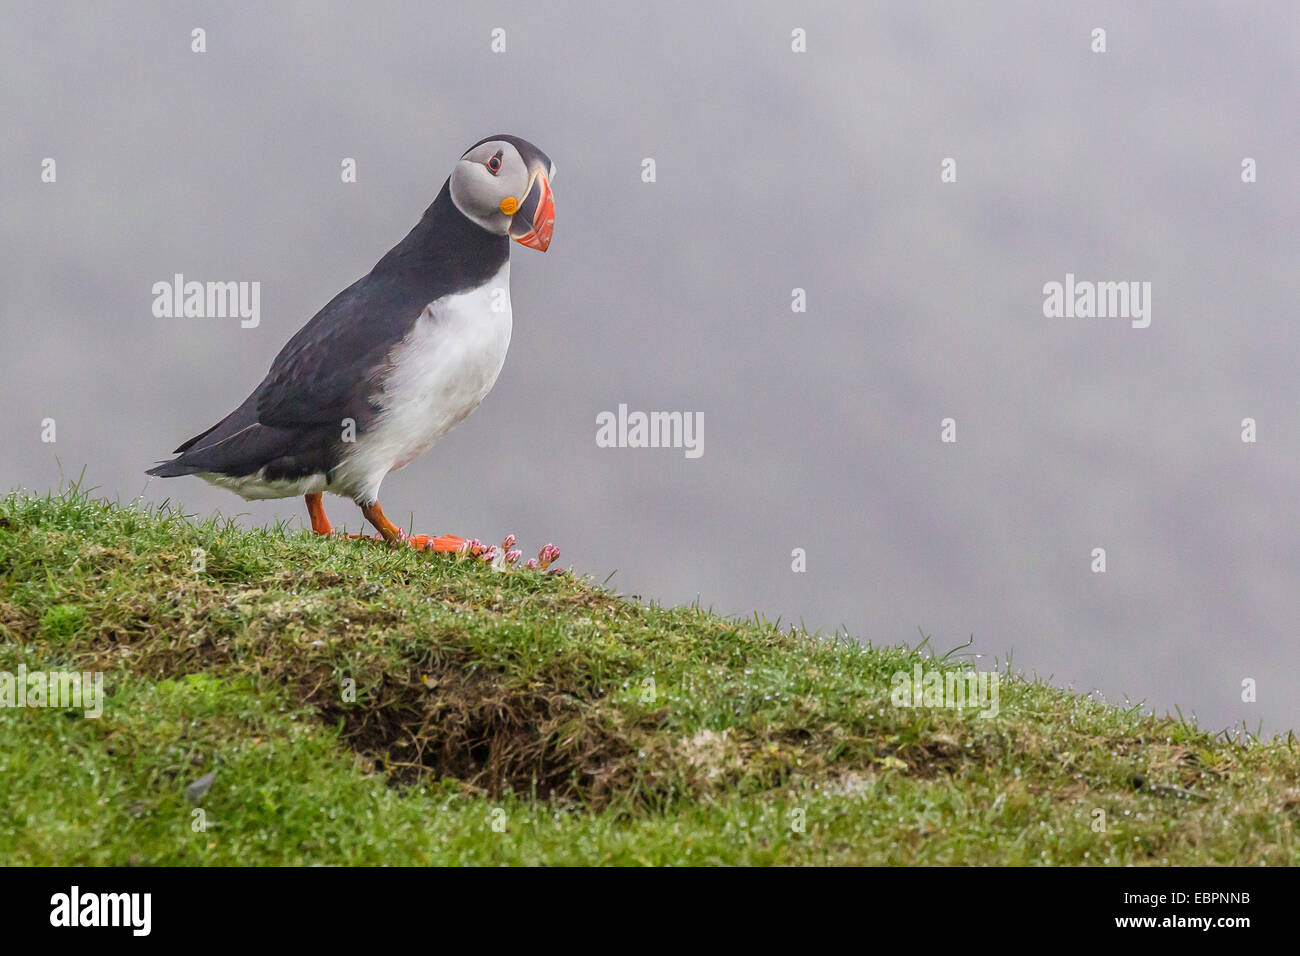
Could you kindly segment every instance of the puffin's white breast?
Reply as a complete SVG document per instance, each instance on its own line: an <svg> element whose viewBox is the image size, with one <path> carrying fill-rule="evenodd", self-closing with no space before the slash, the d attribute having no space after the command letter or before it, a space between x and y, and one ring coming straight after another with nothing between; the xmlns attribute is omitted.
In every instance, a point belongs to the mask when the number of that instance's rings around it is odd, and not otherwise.
<svg viewBox="0 0 1300 956"><path fill-rule="evenodd" d="M389 354L390 365L377 400L382 409L375 422L357 439L355 451L344 459L329 482L332 491L374 499L384 475L416 459L473 410L491 390L503 366L512 331L512 313L509 295L509 261L496 274L478 289L443 297L427 305L407 337Z"/></svg>

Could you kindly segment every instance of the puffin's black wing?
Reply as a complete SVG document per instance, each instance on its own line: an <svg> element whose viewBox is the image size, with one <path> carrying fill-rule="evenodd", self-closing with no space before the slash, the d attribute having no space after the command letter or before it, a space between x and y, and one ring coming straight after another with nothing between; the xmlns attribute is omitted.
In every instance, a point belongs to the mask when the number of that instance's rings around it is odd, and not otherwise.
<svg viewBox="0 0 1300 956"><path fill-rule="evenodd" d="M368 399L389 350L407 334L424 307L416 294L404 300L388 278L372 273L339 294L309 321L278 354L265 378L239 408L213 427L189 440L177 450L180 457L150 469L148 473L164 477L211 472L239 477L265 470L267 479L291 479L329 471L336 463L345 418L353 419L359 433L372 420L375 410Z"/></svg>
<svg viewBox="0 0 1300 956"><path fill-rule="evenodd" d="M378 411L372 402L392 348L404 339L428 304L446 295L479 287L495 274L508 258L508 238L487 233L460 214L453 205L447 184L406 238L384 256L371 272L337 295L294 335L277 356L264 380L235 412L177 449L181 456L147 471L162 477L210 472L236 476L252 475L265 467L267 479L296 478L329 471L337 462L345 418L354 420L360 435Z"/></svg>
<svg viewBox="0 0 1300 956"><path fill-rule="evenodd" d="M261 425L294 429L330 425L342 429L342 419L364 413L390 350L409 333L427 302L387 276L371 274L340 293L289 341L276 358L256 393L256 419Z"/></svg>

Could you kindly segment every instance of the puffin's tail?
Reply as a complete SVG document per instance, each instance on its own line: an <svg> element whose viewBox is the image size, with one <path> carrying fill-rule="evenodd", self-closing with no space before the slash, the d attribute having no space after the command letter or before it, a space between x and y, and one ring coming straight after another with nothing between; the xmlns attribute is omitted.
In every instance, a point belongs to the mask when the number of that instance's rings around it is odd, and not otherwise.
<svg viewBox="0 0 1300 956"><path fill-rule="evenodd" d="M185 442L173 451L180 457L165 462L161 462L153 468L146 470L146 474L159 477L175 477L196 474L203 470L195 467L184 462L185 453L200 441L225 423L223 421L209 428Z"/></svg>
<svg viewBox="0 0 1300 956"><path fill-rule="evenodd" d="M149 469L144 472L148 475L166 478L197 474L201 470L183 462L181 457L170 461L160 463L154 467Z"/></svg>
<svg viewBox="0 0 1300 956"><path fill-rule="evenodd" d="M231 415L219 425L181 445L176 458L159 463L147 470L147 474L163 478L211 473L233 477L251 476L269 467L269 477L300 477L304 474L314 474L329 468L330 439L334 430L328 427L297 428L268 426Z"/></svg>

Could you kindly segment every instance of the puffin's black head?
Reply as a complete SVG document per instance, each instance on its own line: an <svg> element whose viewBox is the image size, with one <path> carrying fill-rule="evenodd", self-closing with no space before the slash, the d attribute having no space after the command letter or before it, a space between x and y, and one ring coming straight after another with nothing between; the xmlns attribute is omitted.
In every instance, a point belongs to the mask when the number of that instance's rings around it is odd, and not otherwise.
<svg viewBox="0 0 1300 956"><path fill-rule="evenodd" d="M530 143L517 137L501 134L484 139L470 148L458 162L450 177L450 192L453 203L462 214L488 231L498 235L506 235L526 246L543 251L549 247L554 219L554 206L550 183L555 174L555 166L543 152Z"/></svg>

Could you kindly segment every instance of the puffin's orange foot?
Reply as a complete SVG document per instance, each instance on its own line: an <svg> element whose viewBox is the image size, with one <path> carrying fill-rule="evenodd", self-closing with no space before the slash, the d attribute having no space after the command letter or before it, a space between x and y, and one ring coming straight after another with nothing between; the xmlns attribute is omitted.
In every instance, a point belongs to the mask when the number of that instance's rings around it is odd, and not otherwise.
<svg viewBox="0 0 1300 956"><path fill-rule="evenodd" d="M455 535L434 536L421 534L411 535L399 531L393 539L387 539L380 535L351 534L346 537L351 539L376 543L388 543L396 545L408 545L417 549L438 553L457 553L464 550L477 556L482 554L485 549L480 543L471 548L466 547L471 543Z"/></svg>
<svg viewBox="0 0 1300 956"><path fill-rule="evenodd" d="M476 540L466 541L458 536L450 535L435 536L425 535L408 535L387 520L377 501L362 505L363 514L370 523L375 526L384 540L391 544L409 544L421 550L427 550L439 553L457 553L463 550L474 556L482 555L489 550Z"/></svg>
<svg viewBox="0 0 1300 956"><path fill-rule="evenodd" d="M463 550L475 556L483 554L486 549L480 542L470 541L458 536L452 535L433 536L429 535L414 535L408 539L417 549L426 550L436 553L457 553Z"/></svg>

